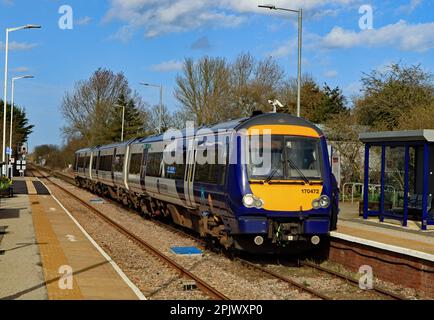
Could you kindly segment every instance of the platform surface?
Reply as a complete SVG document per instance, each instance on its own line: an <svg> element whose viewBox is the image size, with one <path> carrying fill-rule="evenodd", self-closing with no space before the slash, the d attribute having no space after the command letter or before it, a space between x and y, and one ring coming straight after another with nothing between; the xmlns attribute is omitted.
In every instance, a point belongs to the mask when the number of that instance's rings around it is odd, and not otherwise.
<svg viewBox="0 0 434 320"><path fill-rule="evenodd" d="M431 226L427 231L420 230L420 222L414 221L409 221L409 227L402 227L398 221L386 219L384 223L380 223L378 218L370 218L366 220L359 216L358 211L358 202L353 205L349 203L341 204L341 212L338 224L338 230L332 233L332 237L340 238L348 240L352 237L359 239L361 244L365 239L370 245L377 246L375 242L379 243L378 247L385 249L396 250L397 253L407 254L432 261L434 261L434 230Z"/></svg>
<svg viewBox="0 0 434 320"><path fill-rule="evenodd" d="M8 227L0 243L0 251L5 251L2 256L0 252L0 299L71 300L130 300L145 299L139 291L118 268L114 262L96 244L51 195L19 195L10 199L2 199L0 211L0 226ZM36 191L45 189L40 185L32 183ZM34 177L24 182L34 182Z"/></svg>

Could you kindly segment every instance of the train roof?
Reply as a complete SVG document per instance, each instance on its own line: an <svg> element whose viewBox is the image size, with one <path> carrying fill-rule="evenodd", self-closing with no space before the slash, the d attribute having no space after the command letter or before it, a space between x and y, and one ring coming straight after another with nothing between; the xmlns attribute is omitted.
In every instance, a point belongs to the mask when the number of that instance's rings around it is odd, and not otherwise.
<svg viewBox="0 0 434 320"><path fill-rule="evenodd" d="M294 116L284 113L266 113L260 115L254 116L241 123L235 128L236 130L247 129L253 126L264 125L266 124L271 125L289 125L306 127L310 128L314 130L321 136L323 135L322 131L314 124L302 118Z"/></svg>
<svg viewBox="0 0 434 320"><path fill-rule="evenodd" d="M322 131L314 124L302 118L283 113L265 113L256 115L249 118L242 118L228 121L208 126L204 126L197 128L195 128L193 134L195 134L200 130L206 129L216 133L224 131L232 131L236 130L247 129L253 126L268 124L293 125L312 128L321 136L323 135ZM90 152L96 149L101 150L130 145L137 144L158 142L164 140L164 134L138 138L123 142L114 143L107 145L90 148L81 149L76 153ZM180 130L185 138L187 134L187 129Z"/></svg>

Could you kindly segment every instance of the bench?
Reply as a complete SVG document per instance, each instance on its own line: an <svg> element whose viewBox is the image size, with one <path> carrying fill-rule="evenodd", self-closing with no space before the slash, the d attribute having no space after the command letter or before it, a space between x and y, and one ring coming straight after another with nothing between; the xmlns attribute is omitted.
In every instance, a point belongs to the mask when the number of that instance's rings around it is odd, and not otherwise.
<svg viewBox="0 0 434 320"><path fill-rule="evenodd" d="M418 214L422 212L423 208L423 195L421 194L413 194L409 199L408 205L409 213L416 214ZM432 208L432 203L433 197L432 195L428 195L427 207L427 211L430 212Z"/></svg>

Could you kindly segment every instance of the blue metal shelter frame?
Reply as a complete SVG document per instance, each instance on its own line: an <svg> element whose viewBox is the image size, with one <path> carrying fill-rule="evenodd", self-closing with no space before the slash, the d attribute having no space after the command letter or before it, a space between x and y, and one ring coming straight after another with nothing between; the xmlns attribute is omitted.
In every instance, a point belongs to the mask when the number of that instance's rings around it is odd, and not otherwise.
<svg viewBox="0 0 434 320"><path fill-rule="evenodd" d="M365 143L365 160L364 183L364 194L363 215L365 220L374 215L379 217L380 222L384 222L385 218L400 220L405 228L408 224L409 208L409 200L408 198L410 177L409 179L410 147L423 148L423 181L415 181L415 184L421 184L422 188L422 219L421 230L427 230L428 225L434 225L434 214L429 212L429 208L433 206L427 202L432 200L432 194L430 191L434 186L430 186L430 178L433 174L434 168L430 163L434 163L434 152L429 152L434 150L434 130L418 130L416 131L382 132L377 132L365 133L360 135L360 140ZM386 160L386 147L404 147L404 193L403 214L398 214L391 212L385 211L385 182ZM369 210L369 175L370 151L372 147L381 147L381 174L379 210ZM429 159L431 155L433 159Z"/></svg>

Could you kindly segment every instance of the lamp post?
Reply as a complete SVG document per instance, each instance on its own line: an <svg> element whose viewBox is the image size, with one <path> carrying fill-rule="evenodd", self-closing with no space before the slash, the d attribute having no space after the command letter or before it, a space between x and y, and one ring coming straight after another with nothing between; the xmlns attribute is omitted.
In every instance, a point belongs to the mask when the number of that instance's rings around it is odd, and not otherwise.
<svg viewBox="0 0 434 320"><path fill-rule="evenodd" d="M10 123L10 132L9 147L12 151L13 129L13 125L14 105L14 95L15 85L15 81L22 79L32 79L35 77L31 75L26 75L24 76L16 77L12 78L11 97L11 104ZM10 177L14 176L13 175L13 173L11 173Z"/></svg>
<svg viewBox="0 0 434 320"><path fill-rule="evenodd" d="M302 49L303 17L303 11L301 8L298 10L277 7L274 5L261 5L257 6L260 8L264 8L272 10L278 10L296 13L298 14L298 82L297 105L297 116L300 117L301 115L301 81Z"/></svg>
<svg viewBox="0 0 434 320"><path fill-rule="evenodd" d="M145 83L140 83L141 85L151 87L155 87L160 89L160 100L159 121L158 130L159 134L161 134L162 128L162 121L163 103L163 87L164 86L160 85Z"/></svg>
<svg viewBox="0 0 434 320"><path fill-rule="evenodd" d="M125 107L126 106L122 105L117 104L116 107L121 108L123 109L122 116L122 127L121 138L121 142L125 141L124 140L124 136L125 120Z"/></svg>
<svg viewBox="0 0 434 320"><path fill-rule="evenodd" d="M5 55L5 65L4 88L4 100L3 127L3 133L2 156L2 162L5 163L6 159L5 148L6 150L6 123L7 101L7 96L8 74L8 60L9 38L9 33L12 32L27 29L38 29L42 27L38 25L27 25L23 26L14 28L7 28L6 31Z"/></svg>

